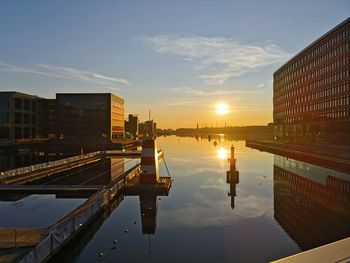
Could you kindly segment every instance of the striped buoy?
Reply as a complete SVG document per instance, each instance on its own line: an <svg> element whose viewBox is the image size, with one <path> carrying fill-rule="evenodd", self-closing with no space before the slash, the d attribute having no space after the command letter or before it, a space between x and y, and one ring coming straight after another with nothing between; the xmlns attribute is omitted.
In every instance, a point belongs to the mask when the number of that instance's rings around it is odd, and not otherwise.
<svg viewBox="0 0 350 263"><path fill-rule="evenodd" d="M158 157L157 147L156 142L154 139L145 139L144 141L143 139L141 158L141 169L140 182L143 183L157 183L159 178Z"/></svg>

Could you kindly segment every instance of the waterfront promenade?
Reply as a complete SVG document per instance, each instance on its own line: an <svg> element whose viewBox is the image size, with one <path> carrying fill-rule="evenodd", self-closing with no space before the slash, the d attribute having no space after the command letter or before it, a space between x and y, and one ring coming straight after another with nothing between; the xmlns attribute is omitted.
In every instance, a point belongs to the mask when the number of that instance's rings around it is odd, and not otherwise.
<svg viewBox="0 0 350 263"><path fill-rule="evenodd" d="M287 157L324 166L330 168L340 171L345 172L350 172L350 147L346 146L338 145L330 145L307 143L292 143L275 141L259 140L246 140L246 146L260 150L283 155Z"/></svg>

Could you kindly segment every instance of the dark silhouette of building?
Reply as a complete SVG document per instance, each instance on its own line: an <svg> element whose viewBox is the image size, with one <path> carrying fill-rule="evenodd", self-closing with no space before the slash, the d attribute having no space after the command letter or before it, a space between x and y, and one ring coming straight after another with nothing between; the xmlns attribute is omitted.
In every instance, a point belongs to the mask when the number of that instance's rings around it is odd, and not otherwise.
<svg viewBox="0 0 350 263"><path fill-rule="evenodd" d="M101 139L112 140L118 138L124 137L124 100L116 95L109 93L68 93L64 94L58 93L56 95L57 125L58 134L60 138L95 139Z"/></svg>
<svg viewBox="0 0 350 263"><path fill-rule="evenodd" d="M298 245L303 250L307 250L345 238L350 235L350 175L325 168L280 156L274 156L274 216L276 220L288 234Z"/></svg>
<svg viewBox="0 0 350 263"><path fill-rule="evenodd" d="M311 44L292 58L276 71L273 76L273 116L275 127L275 139L279 140L298 141L314 141L318 142L350 144L350 58L350 17L343 22L331 30Z"/></svg>
<svg viewBox="0 0 350 263"><path fill-rule="evenodd" d="M139 131L139 119L138 115L134 114L130 114L128 115L128 119L129 120L125 121L125 132L128 133L135 139L138 137Z"/></svg>
<svg viewBox="0 0 350 263"><path fill-rule="evenodd" d="M38 130L39 128L39 134L46 138L56 138L57 131L56 130L56 110L55 99L39 99L38 109L39 111L38 119L39 125Z"/></svg>
<svg viewBox="0 0 350 263"><path fill-rule="evenodd" d="M48 137L50 132L53 131L53 112L51 111L54 100L47 100L34 95L31 95L13 91L7 92L0 92L0 140L5 141L10 141L24 139L29 139L44 138Z"/></svg>
<svg viewBox="0 0 350 263"><path fill-rule="evenodd" d="M139 126L139 133L143 135L145 137L153 137L157 134L155 133L156 129L156 123L152 120L148 120L150 121L145 121L144 123L140 123Z"/></svg>

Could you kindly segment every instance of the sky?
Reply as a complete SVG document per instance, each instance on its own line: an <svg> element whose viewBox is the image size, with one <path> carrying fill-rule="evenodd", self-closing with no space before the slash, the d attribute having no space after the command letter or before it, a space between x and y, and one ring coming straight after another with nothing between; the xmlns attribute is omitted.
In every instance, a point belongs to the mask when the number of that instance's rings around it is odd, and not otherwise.
<svg viewBox="0 0 350 263"><path fill-rule="evenodd" d="M265 125L272 121L272 74L291 57L348 17L350 13L350 1L346 0L244 0L240 1L216 0L162 0L127 1L115 0L0 0L0 91L18 91L54 99L56 93L67 92L84 92L113 93L125 99L125 114L139 114L141 121L147 120L149 110L160 128L196 127L196 125L221 126ZM223 115L216 114L215 107L219 102L228 106L228 113Z"/></svg>

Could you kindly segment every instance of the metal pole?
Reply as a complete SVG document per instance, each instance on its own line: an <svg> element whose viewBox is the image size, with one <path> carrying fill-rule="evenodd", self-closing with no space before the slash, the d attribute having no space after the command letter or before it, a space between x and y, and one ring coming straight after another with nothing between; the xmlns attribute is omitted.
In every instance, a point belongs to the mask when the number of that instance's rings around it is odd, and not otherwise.
<svg viewBox="0 0 350 263"><path fill-rule="evenodd" d="M170 175L167 164L166 163L164 156L163 155L163 160L167 171L169 178L170 176Z"/></svg>
<svg viewBox="0 0 350 263"><path fill-rule="evenodd" d="M17 232L15 227L14 232L14 236L15 244L15 248L17 248Z"/></svg>

